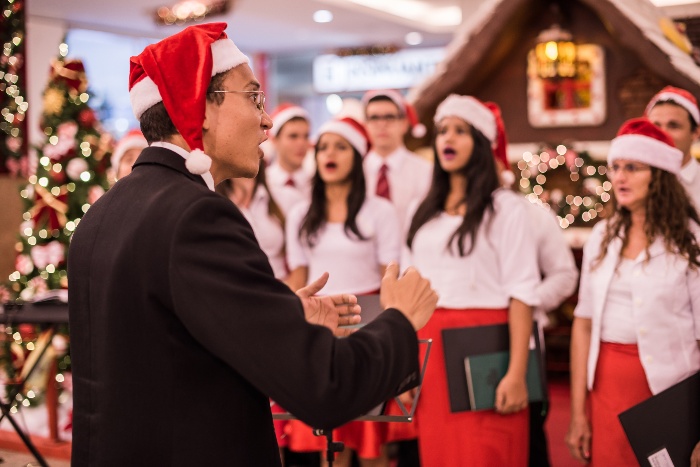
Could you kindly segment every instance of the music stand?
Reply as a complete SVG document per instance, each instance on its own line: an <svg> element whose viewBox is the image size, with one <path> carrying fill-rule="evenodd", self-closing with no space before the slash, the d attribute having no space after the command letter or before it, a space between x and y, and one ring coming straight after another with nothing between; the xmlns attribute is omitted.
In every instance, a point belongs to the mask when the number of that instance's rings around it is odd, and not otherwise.
<svg viewBox="0 0 700 467"><path fill-rule="evenodd" d="M19 382L15 384L9 393L9 398L7 403L0 401L0 420L6 417L24 444L42 467L48 467L48 463L39 452L29 437L14 419L10 411L15 402L16 397L22 390L22 386L34 372L51 343L51 339L55 333L57 325L68 322L68 310L67 304L60 303L35 304L7 303L1 308L0 317L0 323L11 326L16 323L48 324L47 329L43 331L40 337L42 342L29 356L37 356L32 359L28 359Z"/></svg>
<svg viewBox="0 0 700 467"><path fill-rule="evenodd" d="M398 422L409 423L413 421L422 388L428 360L432 344L432 339L418 339L419 345L426 345L426 351L421 366L419 380L414 401L409 411L398 396L393 398L403 415L386 415L382 413L388 405L386 401L368 414L358 417L352 421L391 422ZM380 315L383 310L379 303L379 295L366 295L357 297L362 310L363 318L367 318L365 323L346 327L353 328L360 328ZM327 444L326 454L329 467L332 467L336 453L342 452L344 448L344 442L333 442L332 430L327 430L311 428L315 436L325 436ZM274 420L293 420L297 419L294 415L288 412L271 414ZM372 414L379 408L379 414Z"/></svg>

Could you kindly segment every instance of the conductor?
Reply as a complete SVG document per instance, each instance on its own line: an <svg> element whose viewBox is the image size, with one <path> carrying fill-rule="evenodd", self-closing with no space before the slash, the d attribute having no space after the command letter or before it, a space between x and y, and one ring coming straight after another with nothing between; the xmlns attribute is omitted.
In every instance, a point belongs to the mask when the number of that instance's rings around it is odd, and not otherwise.
<svg viewBox="0 0 700 467"><path fill-rule="evenodd" d="M429 320L438 298L427 281L412 269L398 279L398 266L390 265L382 282L381 301L386 310L378 318L347 338L337 339L338 325L358 322L356 298L352 295L316 297L328 275L295 294L277 280L246 219L232 203L214 192L214 186L226 178L256 176L262 152L259 147L272 123L264 108L264 96L244 54L227 38L225 22L195 25L148 47L131 61L130 92L132 106L150 146L142 151L130 175L120 181L85 214L72 239L69 257L71 352L74 376L74 416L72 464L76 466L172 466L217 465L275 466L280 464L268 399L272 398L308 425L329 430L367 412L379 403L418 384L417 332Z"/></svg>

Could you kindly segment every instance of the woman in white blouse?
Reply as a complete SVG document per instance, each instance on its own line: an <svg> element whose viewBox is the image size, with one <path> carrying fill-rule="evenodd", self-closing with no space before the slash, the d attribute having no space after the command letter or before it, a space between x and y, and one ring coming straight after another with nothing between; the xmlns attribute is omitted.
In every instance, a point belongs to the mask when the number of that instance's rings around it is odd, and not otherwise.
<svg viewBox="0 0 700 467"><path fill-rule="evenodd" d="M420 337L434 339L416 416L421 462L424 467L452 465L491 465L526 466L528 461L528 397L525 377L526 373L529 341L532 329L532 306L537 305L536 291L539 280L536 251L528 237L528 217L519 195L501 188L492 151L499 140L499 124L493 111L473 97L452 95L438 106L434 119L437 132L434 143L436 158L431 189L413 216L401 267L413 265L429 280L439 296L438 307L427 326L418 333ZM507 323L510 330L510 360L507 372L497 385L495 410L452 413L450 409L441 332L445 329L497 324Z"/></svg>
<svg viewBox="0 0 700 467"><path fill-rule="evenodd" d="M608 157L608 174L613 186L612 217L596 225L584 249L579 299L572 330L571 357L571 420L567 442L574 457L597 466L638 465L617 417L618 414L700 370L700 250L697 239L700 232L698 214L677 178L683 157L669 136L646 119L634 119L625 123L611 145ZM586 410L587 395L590 406L590 419Z"/></svg>
<svg viewBox="0 0 700 467"><path fill-rule="evenodd" d="M381 198L367 198L362 163L362 158L368 151L370 145L364 126L351 118L329 121L320 128L315 153L317 169L313 179L311 201L298 204L289 213L286 229L288 263L291 271L289 283L293 290L305 286L311 280L328 271L329 278L322 294L349 293L359 295L379 292L382 277L389 262L398 262L400 254L400 231L398 217L391 203ZM336 430L334 436L348 447L338 458L338 465L350 465L350 449L357 451L361 465L388 465L386 455L381 446L386 438L386 425L368 422L352 422ZM301 432L299 422L293 422L289 448L295 450L319 449L318 438L309 441L310 429Z"/></svg>

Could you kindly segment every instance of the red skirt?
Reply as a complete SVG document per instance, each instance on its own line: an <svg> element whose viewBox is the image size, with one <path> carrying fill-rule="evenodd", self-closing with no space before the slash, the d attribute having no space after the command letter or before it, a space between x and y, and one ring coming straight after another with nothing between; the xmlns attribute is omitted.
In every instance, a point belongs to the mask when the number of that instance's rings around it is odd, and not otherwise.
<svg viewBox="0 0 700 467"><path fill-rule="evenodd" d="M433 342L422 390L417 408L416 421L422 467L465 466L494 467L526 467L528 463L529 437L529 414L527 410L508 415L501 415L492 410L487 411L451 413L450 409L441 330L451 328L508 323L508 310L463 310L437 309L426 326L418 332L420 338L431 338ZM424 355L426 349L421 349L421 359Z"/></svg>
<svg viewBox="0 0 700 467"><path fill-rule="evenodd" d="M287 420L273 420L273 424L277 441L279 447L282 448L286 447L288 441L287 436L285 432L285 428L288 422ZM273 413L285 413L286 411L281 407L277 404L270 400L272 414Z"/></svg>
<svg viewBox="0 0 700 467"><path fill-rule="evenodd" d="M597 363L593 388L589 396L591 411L591 424L592 438L590 466L628 466L638 465L636 458L620 423L618 417L620 413L645 400L652 396L639 356L637 344L621 344L601 342Z"/></svg>

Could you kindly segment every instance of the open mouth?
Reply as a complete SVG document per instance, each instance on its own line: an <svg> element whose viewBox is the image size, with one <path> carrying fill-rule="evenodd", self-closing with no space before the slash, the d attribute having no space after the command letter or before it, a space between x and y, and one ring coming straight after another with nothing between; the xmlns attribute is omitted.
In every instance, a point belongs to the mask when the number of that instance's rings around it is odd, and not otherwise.
<svg viewBox="0 0 700 467"><path fill-rule="evenodd" d="M333 170L337 169L337 164L334 162L329 162L325 164L325 168L328 170Z"/></svg>
<svg viewBox="0 0 700 467"><path fill-rule="evenodd" d="M451 160L455 158L456 156L456 152L453 148L449 147L446 147L443 151L443 157L447 160Z"/></svg>

